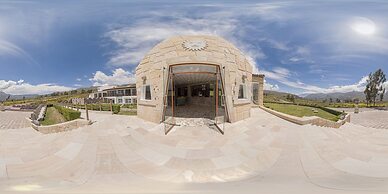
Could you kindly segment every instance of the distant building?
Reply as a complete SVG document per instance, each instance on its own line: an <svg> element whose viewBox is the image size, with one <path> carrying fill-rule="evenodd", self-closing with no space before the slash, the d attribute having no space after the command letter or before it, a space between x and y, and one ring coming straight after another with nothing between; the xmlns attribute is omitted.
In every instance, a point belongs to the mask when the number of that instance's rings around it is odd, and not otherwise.
<svg viewBox="0 0 388 194"><path fill-rule="evenodd" d="M72 104L84 105L86 100L85 98L72 98L71 100Z"/></svg>
<svg viewBox="0 0 388 194"><path fill-rule="evenodd" d="M106 97L107 93L106 91L99 91L89 94L89 98L93 99L97 99Z"/></svg>
<svg viewBox="0 0 388 194"><path fill-rule="evenodd" d="M128 84L130 85L118 86L117 86L109 88L100 89L96 92L90 94L89 97L91 99L100 99L103 101L112 101L112 103L117 104L136 104L137 102L137 98L136 85L134 84Z"/></svg>

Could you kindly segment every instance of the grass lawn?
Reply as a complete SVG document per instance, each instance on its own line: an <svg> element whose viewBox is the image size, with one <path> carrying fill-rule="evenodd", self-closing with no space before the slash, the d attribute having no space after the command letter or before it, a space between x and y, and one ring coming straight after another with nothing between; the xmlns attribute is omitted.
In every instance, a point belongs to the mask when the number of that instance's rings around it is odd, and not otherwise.
<svg viewBox="0 0 388 194"><path fill-rule="evenodd" d="M42 121L41 122L42 125L51 125L61 123L66 121L62 114L61 115L55 107L48 107L46 111L46 114L44 120Z"/></svg>
<svg viewBox="0 0 388 194"><path fill-rule="evenodd" d="M299 117L308 116L316 116L329 120L333 121L337 121L339 120L339 116L334 115L319 108L315 108L306 106L303 106L291 104L287 104L269 103L264 103L265 107L272 109L276 111L295 116ZM318 113L314 113L313 109L317 109Z"/></svg>
<svg viewBox="0 0 388 194"><path fill-rule="evenodd" d="M117 114L120 115L137 115L137 112L135 111L121 111Z"/></svg>

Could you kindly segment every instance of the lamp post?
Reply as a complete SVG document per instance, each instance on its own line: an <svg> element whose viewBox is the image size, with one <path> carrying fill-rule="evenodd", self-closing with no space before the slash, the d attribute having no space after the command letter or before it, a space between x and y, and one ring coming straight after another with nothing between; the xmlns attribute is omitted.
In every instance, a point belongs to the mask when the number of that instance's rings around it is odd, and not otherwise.
<svg viewBox="0 0 388 194"><path fill-rule="evenodd" d="M89 117L87 104L85 103L86 119L89 121Z"/></svg>
<svg viewBox="0 0 388 194"><path fill-rule="evenodd" d="M112 113L113 115L113 110L112 101L110 98L110 110Z"/></svg>

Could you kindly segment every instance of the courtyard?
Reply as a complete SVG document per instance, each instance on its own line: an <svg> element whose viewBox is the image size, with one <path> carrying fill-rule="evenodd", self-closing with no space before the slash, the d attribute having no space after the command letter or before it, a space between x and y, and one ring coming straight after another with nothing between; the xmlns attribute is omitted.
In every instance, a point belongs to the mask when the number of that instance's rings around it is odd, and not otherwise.
<svg viewBox="0 0 388 194"><path fill-rule="evenodd" d="M11 112L13 111L8 112L4 112L0 111L0 130L9 129L14 129L25 128L29 126L30 126L30 122L26 119L30 116L31 113L27 112Z"/></svg>
<svg viewBox="0 0 388 194"><path fill-rule="evenodd" d="M239 192L250 193L264 192L269 193L382 193L388 192L388 130L357 123L364 119L384 124L386 116L376 111L374 116L362 116L374 111L362 111L355 123L347 123L339 129L320 127L308 125L301 126L287 122L255 107L251 112L251 117L238 122L225 124L225 136L205 126L176 126L168 135L164 134L163 125L146 121L134 116L113 115L109 113L89 111L94 124L71 131L44 135L23 124L26 112L1 112L5 115L13 114L19 117L1 117L1 125L12 122L8 129L0 130L0 187L1 193L26 191L40 193L181 193L235 193Z"/></svg>

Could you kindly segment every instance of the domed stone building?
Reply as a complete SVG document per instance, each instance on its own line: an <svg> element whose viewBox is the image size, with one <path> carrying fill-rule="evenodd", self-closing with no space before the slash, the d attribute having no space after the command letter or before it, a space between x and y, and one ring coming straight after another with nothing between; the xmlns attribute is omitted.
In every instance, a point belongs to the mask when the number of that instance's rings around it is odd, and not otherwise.
<svg viewBox="0 0 388 194"><path fill-rule="evenodd" d="M206 118L210 120L216 121L220 119L226 122L235 122L250 117L250 110L254 102L262 105L263 76L255 75L252 74L252 66L240 50L230 43L222 38L215 36L176 36L163 41L154 47L144 58L136 68L136 83L138 99L138 116L146 120L157 122L162 122L172 118Z"/></svg>

